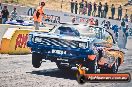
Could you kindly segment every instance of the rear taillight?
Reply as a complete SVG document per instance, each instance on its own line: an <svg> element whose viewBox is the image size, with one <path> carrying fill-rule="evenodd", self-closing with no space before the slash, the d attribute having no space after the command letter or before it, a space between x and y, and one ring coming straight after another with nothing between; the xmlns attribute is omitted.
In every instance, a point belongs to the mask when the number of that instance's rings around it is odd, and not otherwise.
<svg viewBox="0 0 132 87"><path fill-rule="evenodd" d="M96 55L88 55L88 59L90 60L94 60L96 57Z"/></svg>

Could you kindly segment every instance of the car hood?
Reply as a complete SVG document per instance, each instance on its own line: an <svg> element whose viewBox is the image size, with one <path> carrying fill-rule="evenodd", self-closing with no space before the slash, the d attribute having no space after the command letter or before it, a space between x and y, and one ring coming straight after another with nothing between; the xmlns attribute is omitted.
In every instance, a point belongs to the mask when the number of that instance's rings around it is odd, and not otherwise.
<svg viewBox="0 0 132 87"><path fill-rule="evenodd" d="M62 39L71 40L83 42L89 42L87 41L91 42L94 41L95 38L92 38L84 36L69 36L57 34L49 33L36 31L34 32L30 32L30 34L31 34L35 37L43 37L56 38Z"/></svg>

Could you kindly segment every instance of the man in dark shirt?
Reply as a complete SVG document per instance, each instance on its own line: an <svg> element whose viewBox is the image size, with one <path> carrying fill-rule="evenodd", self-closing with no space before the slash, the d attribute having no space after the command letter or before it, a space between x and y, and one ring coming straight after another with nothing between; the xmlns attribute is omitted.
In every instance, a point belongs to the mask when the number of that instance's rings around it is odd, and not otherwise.
<svg viewBox="0 0 132 87"><path fill-rule="evenodd" d="M92 16L95 16L97 9L97 5L94 1L94 9L92 13Z"/></svg>
<svg viewBox="0 0 132 87"><path fill-rule="evenodd" d="M73 13L74 8L74 4L73 0L71 0L71 13Z"/></svg>
<svg viewBox="0 0 132 87"><path fill-rule="evenodd" d="M112 19L114 19L115 11L115 7L113 3L111 7Z"/></svg>
<svg viewBox="0 0 132 87"><path fill-rule="evenodd" d="M123 19L122 18L121 27L125 27L125 20Z"/></svg>
<svg viewBox="0 0 132 87"><path fill-rule="evenodd" d="M106 18L108 11L108 7L107 3L105 3L104 8L104 18Z"/></svg>
<svg viewBox="0 0 132 87"><path fill-rule="evenodd" d="M92 6L91 1L88 5L88 16L91 16Z"/></svg>
<svg viewBox="0 0 132 87"><path fill-rule="evenodd" d="M98 9L98 17L101 17L101 12L102 6L101 2L99 2Z"/></svg>
<svg viewBox="0 0 132 87"><path fill-rule="evenodd" d="M4 7L1 13L2 15L2 24L5 24L8 19L9 13L7 7L8 6L4 6Z"/></svg>
<svg viewBox="0 0 132 87"><path fill-rule="evenodd" d="M118 19L121 20L122 16L122 7L121 4L119 8L118 6Z"/></svg>
<svg viewBox="0 0 132 87"><path fill-rule="evenodd" d="M84 6L84 0L81 0L83 1L79 3L79 14L82 14Z"/></svg>
<svg viewBox="0 0 132 87"><path fill-rule="evenodd" d="M77 14L78 6L78 2L76 0L75 2L75 14Z"/></svg>

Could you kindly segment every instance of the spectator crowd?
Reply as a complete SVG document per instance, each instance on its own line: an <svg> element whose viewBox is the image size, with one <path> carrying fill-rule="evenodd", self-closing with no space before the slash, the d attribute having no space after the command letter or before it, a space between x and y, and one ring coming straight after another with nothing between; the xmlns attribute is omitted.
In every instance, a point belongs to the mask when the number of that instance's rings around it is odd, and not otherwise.
<svg viewBox="0 0 132 87"><path fill-rule="evenodd" d="M123 19L119 27L119 25L110 25L112 24L108 21L105 21L105 19L102 23L103 27L109 32L112 34L113 38L117 43L118 41L118 47L124 49L126 49L127 40L130 32L129 33L130 29L128 26L128 23L127 25L124 19Z"/></svg>
<svg viewBox="0 0 132 87"><path fill-rule="evenodd" d="M129 12L128 11L126 8L126 12L124 18L123 15L123 7L121 5L118 7L118 11L116 11L116 9L113 3L111 6L107 6L109 5L106 3L104 5L100 2L97 4L95 1L93 4L90 2L88 2L83 0L80 2L72 0L71 1L71 13L79 14L84 15L97 17L106 18L112 19L116 19L115 17L115 12L118 12L118 18L117 18L118 20L122 20L122 19L126 21L124 22L132 22L132 13L129 17L127 13ZM9 12L7 6L4 6L2 10L1 2L0 4L0 8L2 11L1 10L1 14L3 21L2 19L2 24L6 24L5 23L8 19L10 16L11 20L12 20L16 18L17 16L17 12L15 6L13 10L9 15ZM109 9L111 11L111 15L112 16L108 17L108 13Z"/></svg>
<svg viewBox="0 0 132 87"><path fill-rule="evenodd" d="M2 24L3 24L7 23L5 22L9 20L7 19L10 18L10 20L14 20L17 16L17 11L15 7L14 8L12 12L10 14L7 7L8 6L4 6L1 12Z"/></svg>
<svg viewBox="0 0 132 87"><path fill-rule="evenodd" d="M132 13L129 18L127 12L128 11L126 8L126 11L124 18L123 16L123 7L121 5L118 7L118 11L116 11L116 9L113 3L110 7L107 3L107 2L103 5L100 1L98 5L95 1L93 4L90 2L85 1L83 0L80 2L76 1L78 0L75 1L71 0L71 13L79 14L91 16L104 18L115 19L116 19L115 17L115 12L118 12L118 18L117 19L120 20L123 18L126 22L128 22L130 17L130 22L132 22ZM111 11L111 15L112 16L108 17L108 13L109 9Z"/></svg>

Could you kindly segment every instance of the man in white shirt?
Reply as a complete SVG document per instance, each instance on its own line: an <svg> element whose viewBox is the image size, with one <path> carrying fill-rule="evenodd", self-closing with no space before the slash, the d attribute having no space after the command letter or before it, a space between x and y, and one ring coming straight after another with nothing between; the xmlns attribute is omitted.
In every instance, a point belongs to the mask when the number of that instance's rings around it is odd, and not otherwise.
<svg viewBox="0 0 132 87"><path fill-rule="evenodd" d="M15 7L14 8L10 15L11 16L11 20L15 20L17 16L18 15Z"/></svg>

